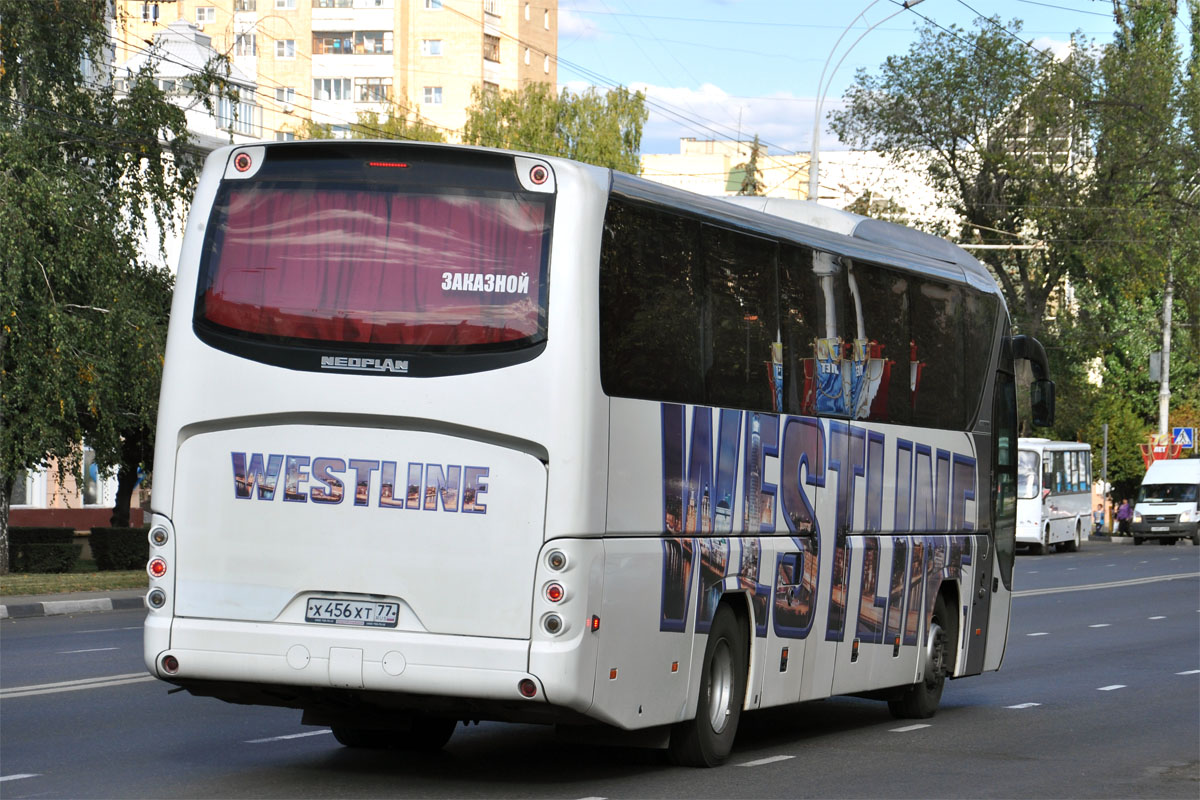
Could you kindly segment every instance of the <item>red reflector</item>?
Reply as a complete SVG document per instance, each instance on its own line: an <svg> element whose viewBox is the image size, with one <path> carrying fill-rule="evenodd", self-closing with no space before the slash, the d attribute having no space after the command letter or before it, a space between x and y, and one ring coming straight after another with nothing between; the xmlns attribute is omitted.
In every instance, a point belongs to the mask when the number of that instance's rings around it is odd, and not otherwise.
<svg viewBox="0 0 1200 800"><path fill-rule="evenodd" d="M600 619L597 615L593 615L590 622L590 628L592 632L597 632L600 627Z"/></svg>
<svg viewBox="0 0 1200 800"><path fill-rule="evenodd" d="M609 680L616 680L618 671L615 667L610 670Z"/></svg>
<svg viewBox="0 0 1200 800"><path fill-rule="evenodd" d="M672 664L671 668L671 672L673 673L677 673L678 671L678 661L674 661Z"/></svg>
<svg viewBox="0 0 1200 800"><path fill-rule="evenodd" d="M408 164L404 162L389 162L374 161L368 162L368 166L373 167L396 168L408 168Z"/></svg>
<svg viewBox="0 0 1200 800"><path fill-rule="evenodd" d="M161 578L167 573L167 565L164 559L157 557L149 561L148 568L150 575L156 578Z"/></svg>
<svg viewBox="0 0 1200 800"><path fill-rule="evenodd" d="M521 695L527 698L531 698L537 695L537 684L529 678L520 680L518 688Z"/></svg>
<svg viewBox="0 0 1200 800"><path fill-rule="evenodd" d="M172 655L167 655L162 660L162 664L163 670L169 674L174 674L178 672L179 668L179 664L177 658Z"/></svg>
<svg viewBox="0 0 1200 800"><path fill-rule="evenodd" d="M551 583L546 588L546 596L549 601L557 603L562 600L565 594L565 591L561 585L557 583Z"/></svg>

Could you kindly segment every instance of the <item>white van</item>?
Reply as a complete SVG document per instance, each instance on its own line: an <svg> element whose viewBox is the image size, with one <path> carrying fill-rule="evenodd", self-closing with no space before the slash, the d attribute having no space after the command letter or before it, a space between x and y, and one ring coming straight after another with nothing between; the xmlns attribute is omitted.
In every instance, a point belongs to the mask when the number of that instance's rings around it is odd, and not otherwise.
<svg viewBox="0 0 1200 800"><path fill-rule="evenodd" d="M1147 539L1154 538L1165 544L1174 544L1178 538L1190 538L1193 544L1200 546L1200 459L1158 460L1151 464L1143 480L1138 492L1131 529L1135 545L1140 545Z"/></svg>

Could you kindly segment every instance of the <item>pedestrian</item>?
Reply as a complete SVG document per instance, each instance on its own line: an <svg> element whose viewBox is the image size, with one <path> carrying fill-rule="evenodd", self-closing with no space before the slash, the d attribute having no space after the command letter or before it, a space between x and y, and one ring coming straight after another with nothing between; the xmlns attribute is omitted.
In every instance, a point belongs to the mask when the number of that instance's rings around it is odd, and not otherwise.
<svg viewBox="0 0 1200 800"><path fill-rule="evenodd" d="M1116 517L1120 534L1126 536L1130 534L1130 526L1133 512L1129 504L1128 499L1123 499L1117 511Z"/></svg>

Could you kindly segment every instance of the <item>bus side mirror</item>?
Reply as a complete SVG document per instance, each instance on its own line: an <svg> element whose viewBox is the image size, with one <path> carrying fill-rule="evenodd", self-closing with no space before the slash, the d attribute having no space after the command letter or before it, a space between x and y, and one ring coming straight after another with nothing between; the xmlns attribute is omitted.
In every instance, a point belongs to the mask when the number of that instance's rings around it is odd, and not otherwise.
<svg viewBox="0 0 1200 800"><path fill-rule="evenodd" d="M1048 427L1053 425L1055 414L1055 383L1045 377L1034 381L1031 387L1032 422L1035 427Z"/></svg>

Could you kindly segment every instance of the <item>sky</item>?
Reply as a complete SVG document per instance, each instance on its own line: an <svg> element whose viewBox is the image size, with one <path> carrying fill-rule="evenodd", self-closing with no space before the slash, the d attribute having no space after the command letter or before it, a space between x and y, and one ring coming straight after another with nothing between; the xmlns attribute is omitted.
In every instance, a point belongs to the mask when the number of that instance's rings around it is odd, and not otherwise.
<svg viewBox="0 0 1200 800"><path fill-rule="evenodd" d="M559 0L558 83L574 91L594 86L606 89L618 84L646 91L651 114L642 137L642 153L678 153L680 137L703 139L752 139L756 133L773 154L810 151L819 77L827 69L822 118L839 105L858 68L874 72L889 54L906 54L917 38L916 29L929 22L971 30L977 16L999 16L1004 23L1021 20L1020 36L1042 50L1062 51L1074 31L1103 45L1113 39L1112 0L923 0L907 10L896 0L572 0ZM820 149L845 149L825 126L819 136ZM1180 43L1187 41L1185 3L1179 3L1185 19L1176 24Z"/></svg>

